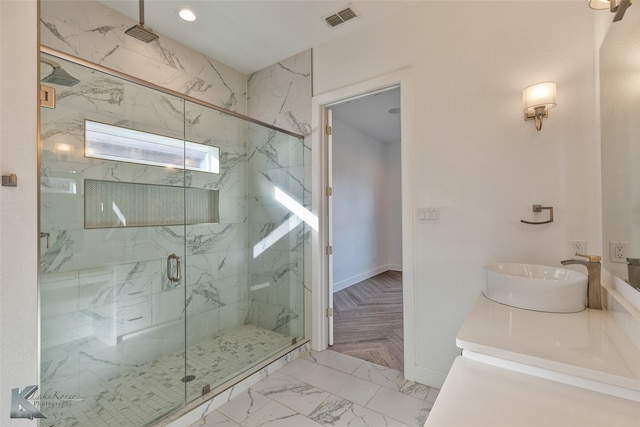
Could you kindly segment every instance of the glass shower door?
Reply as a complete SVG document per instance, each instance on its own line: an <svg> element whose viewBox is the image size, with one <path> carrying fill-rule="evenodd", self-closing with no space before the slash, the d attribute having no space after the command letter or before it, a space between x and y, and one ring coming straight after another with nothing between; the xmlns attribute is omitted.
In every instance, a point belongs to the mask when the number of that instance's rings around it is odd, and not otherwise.
<svg viewBox="0 0 640 427"><path fill-rule="evenodd" d="M186 228L186 296L186 362L190 380L187 384L187 401L192 400L255 368L259 364L288 348L304 337L304 300L303 247L305 224L309 219L303 206L304 188L303 139L190 101L185 105L185 137L187 141L219 150L218 173L189 169L187 173L186 211L189 218L202 202L202 190L215 191L218 196L218 222L192 223Z"/></svg>
<svg viewBox="0 0 640 427"><path fill-rule="evenodd" d="M47 417L40 425L80 425L84 426L145 425L184 405L187 376L185 369L185 213L185 152L191 153L190 161L195 164L213 154L207 147L184 147L184 100L130 82L53 56L42 54L42 83L55 89L55 108L41 108L41 253L40 276L41 320L41 372L40 395L51 399L41 401L41 410ZM204 222L212 215L211 200L194 213ZM61 68L73 77L65 80L56 78Z"/></svg>

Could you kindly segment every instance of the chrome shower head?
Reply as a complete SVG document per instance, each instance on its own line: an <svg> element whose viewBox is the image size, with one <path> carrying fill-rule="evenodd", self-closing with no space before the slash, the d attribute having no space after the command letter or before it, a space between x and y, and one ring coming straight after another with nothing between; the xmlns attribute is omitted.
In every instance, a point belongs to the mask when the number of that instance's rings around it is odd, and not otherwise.
<svg viewBox="0 0 640 427"><path fill-rule="evenodd" d="M139 14L140 22L125 31L125 34L147 43L148 43L159 38L159 37L151 28L144 26L144 0L139 0Z"/></svg>
<svg viewBox="0 0 640 427"><path fill-rule="evenodd" d="M148 27L147 27L142 24L136 24L136 25L126 30L125 33L126 34L144 42L148 43L160 37Z"/></svg>
<svg viewBox="0 0 640 427"><path fill-rule="evenodd" d="M49 65L53 68L52 72L48 75L41 79L42 82L60 85L70 87L75 85L81 81L76 79L63 69L61 67L59 64L49 59L41 58L40 61L45 63Z"/></svg>

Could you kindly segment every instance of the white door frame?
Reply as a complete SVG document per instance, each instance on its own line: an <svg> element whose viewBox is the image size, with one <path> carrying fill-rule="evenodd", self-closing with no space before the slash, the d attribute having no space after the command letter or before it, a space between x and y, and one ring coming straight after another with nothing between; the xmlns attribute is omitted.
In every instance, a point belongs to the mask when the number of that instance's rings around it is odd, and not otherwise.
<svg viewBox="0 0 640 427"><path fill-rule="evenodd" d="M415 378L415 343L416 339L414 298L415 292L414 267L414 214L415 210L413 172L414 145L413 128L413 85L412 70L408 68L312 97L312 210L319 218L319 230L312 234L312 256L311 335L311 342L313 350L320 351L328 347L328 321L326 315L329 297L328 292L328 262L326 252L327 238L327 202L325 194L327 184L326 151L324 132L326 125L326 108L333 104L383 89L399 85L401 93L401 170L402 214L402 251L403 287L404 356L405 376L408 380Z"/></svg>

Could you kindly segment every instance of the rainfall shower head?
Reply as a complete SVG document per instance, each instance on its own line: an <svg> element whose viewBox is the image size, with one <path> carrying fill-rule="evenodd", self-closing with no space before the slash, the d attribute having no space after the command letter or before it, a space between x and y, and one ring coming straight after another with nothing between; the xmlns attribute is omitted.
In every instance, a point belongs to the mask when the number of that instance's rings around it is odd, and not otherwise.
<svg viewBox="0 0 640 427"><path fill-rule="evenodd" d="M75 85L81 81L72 76L63 69L61 67L59 64L49 59L41 58L40 61L50 65L53 69L51 73L45 77L41 79L42 82L60 85L70 87Z"/></svg>
<svg viewBox="0 0 640 427"><path fill-rule="evenodd" d="M159 37L151 28L144 26L144 0L139 0L139 12L140 22L125 31L125 34L147 43L148 43L159 38Z"/></svg>

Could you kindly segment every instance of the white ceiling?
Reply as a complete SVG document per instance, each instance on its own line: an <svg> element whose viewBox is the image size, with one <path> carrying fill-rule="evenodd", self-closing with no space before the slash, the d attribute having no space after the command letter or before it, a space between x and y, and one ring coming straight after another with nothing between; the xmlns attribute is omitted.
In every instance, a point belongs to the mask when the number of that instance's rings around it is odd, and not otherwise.
<svg viewBox="0 0 640 427"><path fill-rule="evenodd" d="M167 36L199 51L239 71L248 74L266 67L300 52L392 16L401 10L415 4L417 0L348 1L324 0L145 0L145 24L161 35ZM134 20L139 21L139 0L97 0ZM359 17L331 29L324 19L348 6L355 10ZM189 7L198 15L195 22L186 22L180 19L175 12L182 7Z"/></svg>
<svg viewBox="0 0 640 427"><path fill-rule="evenodd" d="M334 119L341 121L375 139L386 144L396 143L400 142L401 128L400 121L401 114L389 114L390 109L400 107L400 89L396 88L342 103L332 107Z"/></svg>
<svg viewBox="0 0 640 427"><path fill-rule="evenodd" d="M359 0L353 1L339 0L144 0L145 25L151 28L162 37L169 37L248 75L298 53L390 17L421 0ZM341 121L384 143L399 143L400 129L400 114L388 114L388 109L400 107L400 90L395 89L349 101L333 107L334 112ZM99 0L97 1L139 22L139 0ZM359 16L332 29L323 19L347 7L351 7ZM198 18L193 22L186 22L177 17L177 9L189 6Z"/></svg>

